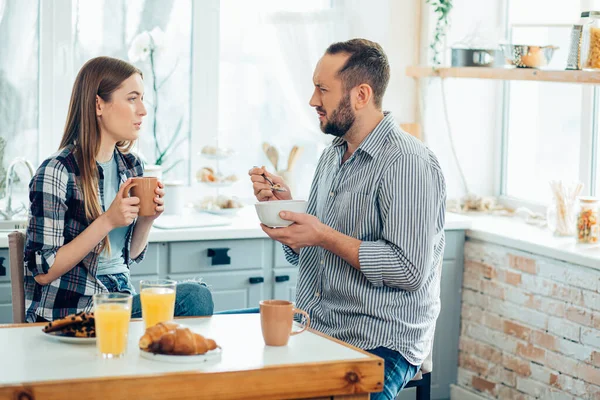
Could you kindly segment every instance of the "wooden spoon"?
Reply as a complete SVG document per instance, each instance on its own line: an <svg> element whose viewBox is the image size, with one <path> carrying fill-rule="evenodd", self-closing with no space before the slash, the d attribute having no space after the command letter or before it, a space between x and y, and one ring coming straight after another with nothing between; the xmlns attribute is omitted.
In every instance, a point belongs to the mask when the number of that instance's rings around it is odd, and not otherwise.
<svg viewBox="0 0 600 400"><path fill-rule="evenodd" d="M268 146L270 147L267 150L267 156L273 165L275 169L275 171L278 171L278 161L279 157L278 152L276 148L272 146Z"/></svg>
<svg viewBox="0 0 600 400"><path fill-rule="evenodd" d="M292 170L295 164L301 155L303 151L303 147L295 146L294 146L291 151L288 160L288 171Z"/></svg>

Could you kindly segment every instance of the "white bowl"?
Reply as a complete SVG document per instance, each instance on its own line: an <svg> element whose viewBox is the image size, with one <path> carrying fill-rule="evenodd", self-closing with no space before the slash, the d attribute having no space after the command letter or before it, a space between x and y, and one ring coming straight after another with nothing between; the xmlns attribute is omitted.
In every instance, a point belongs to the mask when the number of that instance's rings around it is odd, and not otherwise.
<svg viewBox="0 0 600 400"><path fill-rule="evenodd" d="M306 213L307 203L305 200L274 200L272 201L268 201L256 203L255 206L257 214L261 222L265 225L273 228L278 227L286 227L292 224L292 221L282 220L278 214L282 211L291 211L297 213Z"/></svg>

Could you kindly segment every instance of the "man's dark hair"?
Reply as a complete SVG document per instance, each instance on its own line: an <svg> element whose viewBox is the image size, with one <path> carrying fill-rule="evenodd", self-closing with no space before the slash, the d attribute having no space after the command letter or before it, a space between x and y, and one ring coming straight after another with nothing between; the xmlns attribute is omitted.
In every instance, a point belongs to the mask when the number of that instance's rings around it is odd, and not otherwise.
<svg viewBox="0 0 600 400"><path fill-rule="evenodd" d="M382 100L388 84L390 76L390 69L387 57L381 46L377 43L364 39L352 39L347 41L334 43L327 48L326 53L333 55L341 53L348 53L350 56L345 65L338 71L338 75L342 81L345 89L347 91L361 84L366 83L373 89L374 103L377 108L381 109L382 105Z"/></svg>

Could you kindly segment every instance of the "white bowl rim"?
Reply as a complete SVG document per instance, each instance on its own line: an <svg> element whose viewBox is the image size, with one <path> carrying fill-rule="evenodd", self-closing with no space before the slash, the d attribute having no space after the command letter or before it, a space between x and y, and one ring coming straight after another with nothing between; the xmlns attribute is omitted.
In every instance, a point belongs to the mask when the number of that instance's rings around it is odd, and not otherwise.
<svg viewBox="0 0 600 400"><path fill-rule="evenodd" d="M257 206L261 205L265 205L272 204L270 205L279 204L286 204L301 203L305 203L308 201L304 200L274 200L272 201L268 201L258 202L254 204Z"/></svg>

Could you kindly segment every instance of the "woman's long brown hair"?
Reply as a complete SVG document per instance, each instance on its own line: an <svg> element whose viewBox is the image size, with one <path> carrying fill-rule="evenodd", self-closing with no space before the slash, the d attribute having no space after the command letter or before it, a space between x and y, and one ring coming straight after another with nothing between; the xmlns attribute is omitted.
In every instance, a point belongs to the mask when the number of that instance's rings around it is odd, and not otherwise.
<svg viewBox="0 0 600 400"><path fill-rule="evenodd" d="M99 178L96 157L100 149L101 139L100 128L96 113L96 95L106 102L112 101L112 93L120 87L123 82L134 74L143 74L138 68L124 61L108 57L97 57L86 62L77 75L72 91L67 119L63 136L60 145L60 149L70 145L74 145L74 152L80 173L86 219L90 223L102 214L102 210L99 197ZM128 152L135 143L130 141L117 142L117 148L122 152ZM102 243L105 250L110 251L109 236L105 236Z"/></svg>

